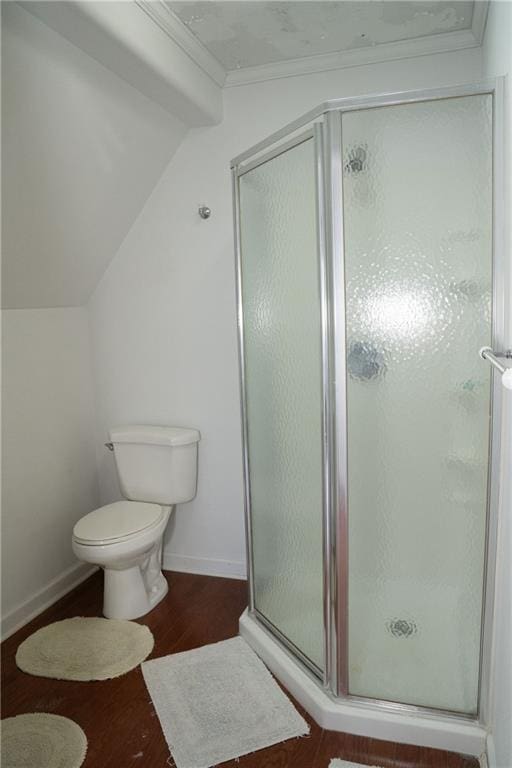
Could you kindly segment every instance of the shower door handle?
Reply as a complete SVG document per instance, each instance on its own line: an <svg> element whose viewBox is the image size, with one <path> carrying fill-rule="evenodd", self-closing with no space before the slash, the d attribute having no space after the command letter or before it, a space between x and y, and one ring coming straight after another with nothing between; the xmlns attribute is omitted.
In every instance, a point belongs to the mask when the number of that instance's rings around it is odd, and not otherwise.
<svg viewBox="0 0 512 768"><path fill-rule="evenodd" d="M494 352L491 347L482 347L479 351L479 355L486 360L497 370L502 374L502 383L505 388L512 390L512 367L508 367L501 362L503 360L508 360L512 365L512 349L502 353Z"/></svg>

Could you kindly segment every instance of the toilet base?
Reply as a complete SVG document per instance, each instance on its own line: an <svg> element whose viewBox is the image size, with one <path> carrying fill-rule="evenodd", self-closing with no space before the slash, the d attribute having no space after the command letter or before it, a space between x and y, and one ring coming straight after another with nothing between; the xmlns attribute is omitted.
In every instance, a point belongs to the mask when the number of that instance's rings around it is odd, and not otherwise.
<svg viewBox="0 0 512 768"><path fill-rule="evenodd" d="M168 584L161 570L161 551L162 547L161 543L139 563L120 569L115 569L104 567L104 591L103 614L106 618L119 619L135 619L145 615L150 611L164 598L168 591Z"/></svg>

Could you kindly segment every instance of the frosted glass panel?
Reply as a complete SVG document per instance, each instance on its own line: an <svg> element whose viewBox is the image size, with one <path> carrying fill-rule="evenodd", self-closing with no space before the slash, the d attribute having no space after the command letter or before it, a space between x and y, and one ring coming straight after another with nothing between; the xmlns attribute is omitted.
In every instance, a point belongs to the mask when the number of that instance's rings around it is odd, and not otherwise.
<svg viewBox="0 0 512 768"><path fill-rule="evenodd" d="M310 139L247 173L240 180L242 285L245 346L246 396L248 424L255 600L257 610L319 667L323 667L322 548L322 463L320 314L316 236L314 146Z"/></svg>
<svg viewBox="0 0 512 768"><path fill-rule="evenodd" d="M343 142L347 336L349 550L349 691L353 694L469 713L476 713L477 705L486 515L490 399L490 366L479 358L478 349L491 341L491 231L492 179L491 96L476 96L347 113L342 120Z"/></svg>

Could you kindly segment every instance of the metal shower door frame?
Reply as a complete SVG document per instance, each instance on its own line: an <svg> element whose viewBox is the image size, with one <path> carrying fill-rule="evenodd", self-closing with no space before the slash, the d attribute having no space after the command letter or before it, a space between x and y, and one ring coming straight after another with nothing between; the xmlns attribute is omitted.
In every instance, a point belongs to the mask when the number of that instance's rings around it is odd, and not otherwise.
<svg viewBox="0 0 512 768"><path fill-rule="evenodd" d="M244 471L246 533L249 589L249 610L280 643L289 654L300 661L308 673L319 679L319 671L271 625L260 617L255 607L251 527L251 508L247 435L248 428L245 392L243 313L241 277L239 177L252 168L300 143L302 130L313 125L316 155L318 254L319 259L322 350L324 482L323 510L325 666L323 684L328 693L364 708L428 717L441 715L458 720L488 722L492 653L492 640L498 524L502 387L498 376L493 375L492 383L485 563L479 685L478 717L443 710L355 696L348 693L348 541L345 310L345 267L343 207L342 118L344 112L478 95L491 94L493 101L493 279L492 349L504 349L512 346L512 340L506 336L505 297L508 273L504 250L503 157L503 77L477 83L363 97L351 97L326 102L232 160L236 264L238 330Z"/></svg>
<svg viewBox="0 0 512 768"><path fill-rule="evenodd" d="M493 99L493 172L492 343L494 349L508 349L511 340L507 339L505 317L505 290L507 275L503 238L503 78L482 83L361 99L342 100L330 103L333 110L338 110L336 119L330 110L327 115L325 131L329 136L329 146L326 153L332 164L326 195L330 212L327 222L330 250L327 260L334 274L344 277L345 259L343 228L343 171L341 159L342 117L344 112L477 95L491 95ZM331 453L334 507L325 521L337 543L334 559L330 566L338 592L331 622L335 625L338 644L338 667L336 676L331 679L332 692L364 706L378 707L382 710L431 714L443 714L457 718L475 720L472 715L355 696L348 694L348 545L347 451L345 320L344 279L334 277L331 296L334 328L343 328L343 333L338 332L333 357L333 378L336 382L333 407L336 427L332 440L336 447ZM488 721L490 679L498 522L502 388L500 378L493 373L491 397L491 413L483 600L480 658L478 717L484 723Z"/></svg>
<svg viewBox="0 0 512 768"><path fill-rule="evenodd" d="M294 659L298 659L311 676L317 681L321 679L326 687L330 685L325 666L322 670L305 654L263 614L258 610L255 597L253 545L251 508L250 461L248 446L249 425L248 421L246 395L246 380L244 346L244 329L242 279L240 208L240 188L239 181L245 174L308 141L313 141L315 161L315 190L317 201L317 217L321 215L319 201L321 197L319 178L321 170L318 160L318 147L321 140L317 125L308 125L300 122L290 139L290 132L282 133L285 140L270 148L276 142L262 142L262 152L256 153L251 151L246 155L247 162L241 163L234 160L232 164L232 184L235 225L236 283L240 395L242 431L244 489L244 501L248 579L248 611L263 628L273 636ZM322 521L326 504L325 493L326 485L324 475L322 481L322 492L324 496L322 504ZM326 447L323 440L322 445L322 467L327 465ZM317 224L318 241L322 241L322 228L318 219ZM325 358L323 344L327 333L321 332L322 350L322 362ZM325 316L321 307L322 323ZM324 609L324 622L328 618ZM320 282L323 276L319 275Z"/></svg>

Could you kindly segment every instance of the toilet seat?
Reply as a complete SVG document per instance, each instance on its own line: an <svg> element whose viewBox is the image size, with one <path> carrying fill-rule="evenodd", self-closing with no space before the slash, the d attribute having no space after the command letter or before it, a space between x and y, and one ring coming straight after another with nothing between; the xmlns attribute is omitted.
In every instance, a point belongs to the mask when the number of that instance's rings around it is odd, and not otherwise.
<svg viewBox="0 0 512 768"><path fill-rule="evenodd" d="M73 534L75 541L81 544L92 545L111 544L126 540L157 525L161 522L165 514L165 510L160 504L131 501L118 501L92 511L80 519L74 527Z"/></svg>

